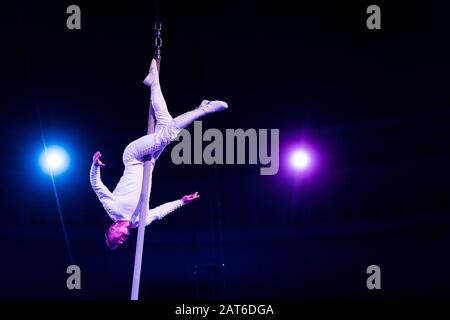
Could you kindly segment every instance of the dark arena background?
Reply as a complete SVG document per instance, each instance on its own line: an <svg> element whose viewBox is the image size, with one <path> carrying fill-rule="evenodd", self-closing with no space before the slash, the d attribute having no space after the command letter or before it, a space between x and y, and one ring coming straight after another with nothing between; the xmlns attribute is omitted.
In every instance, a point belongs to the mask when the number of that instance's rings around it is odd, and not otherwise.
<svg viewBox="0 0 450 320"><path fill-rule="evenodd" d="M247 153L245 164L174 164L170 158L175 141L163 152L154 169L150 207L199 191L201 198L146 228L139 300L210 300L267 301L348 298L378 299L404 298L437 299L450 297L450 168L450 61L448 5L438 1L401 2L287 1L159 1L159 13L162 25L161 85L172 116L196 108L203 99L227 101L229 110L202 118L203 129L279 129L279 169L276 175L260 175L261 163L251 164ZM105 245L105 230L112 223L89 184L89 172L94 152L101 150L106 167L101 170L104 184L112 190L123 173L122 152L128 143L146 133L149 91L142 82L146 75L154 49L155 2L74 1L2 3L0 193L1 197L0 268L0 299L128 300L130 296L137 233L134 229L128 242L114 252ZM61 146L71 160L64 174L50 176L41 170L39 158L45 146ZM76 3L81 10L81 29L67 29L67 7ZM81 289L69 290L66 284L69 265L78 265L81 271ZM375 3L381 10L381 29L369 29L367 8ZM375 266L382 288L367 288L373 273L368 266ZM256 142L248 140L244 150L249 153Z"/></svg>

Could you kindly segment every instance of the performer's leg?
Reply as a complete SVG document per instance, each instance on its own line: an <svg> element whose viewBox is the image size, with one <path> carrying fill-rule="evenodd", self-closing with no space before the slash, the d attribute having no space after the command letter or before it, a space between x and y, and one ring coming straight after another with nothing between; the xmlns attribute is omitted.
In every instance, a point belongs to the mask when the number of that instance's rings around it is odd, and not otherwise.
<svg viewBox="0 0 450 320"><path fill-rule="evenodd" d="M199 107L191 111L185 113L173 119L167 125L159 127L161 128L154 133L144 136L130 143L125 150L123 155L124 163L128 160L138 159L138 161L142 161L143 157L150 154L159 154L170 142L174 140L182 129L187 127L191 123L207 114L224 110L228 107L226 103L222 101L212 101L204 100Z"/></svg>
<svg viewBox="0 0 450 320"><path fill-rule="evenodd" d="M169 125L177 130L181 130L181 129L185 128L196 120L206 115L207 114L216 112L224 110L228 108L228 106L226 102L216 100L216 101L203 100L200 106L193 110L187 112L174 118L170 125Z"/></svg>
<svg viewBox="0 0 450 320"><path fill-rule="evenodd" d="M161 126L165 126L169 124L173 119L168 110L167 105L163 96L160 85L153 85L151 88L151 100L154 113L156 121L156 126L155 130L159 130Z"/></svg>
<svg viewBox="0 0 450 320"><path fill-rule="evenodd" d="M159 74L157 68L156 61L157 60L153 59L150 66L149 73L145 79L144 83L151 88L151 100L156 122L156 126L155 130L158 131L161 126L165 126L169 124L173 119L168 110L167 105L162 93L159 80Z"/></svg>
<svg viewBox="0 0 450 320"><path fill-rule="evenodd" d="M156 131L159 131L163 127L169 126L175 129L181 129L185 128L194 121L207 114L223 110L228 107L226 103L222 101L212 101L204 100L199 107L194 110L185 113L173 119L168 110L167 105L163 96L162 93L159 80L159 74L157 67L156 60L152 59L148 76L144 79L144 83L151 88L151 92L152 104L157 124L156 125Z"/></svg>
<svg viewBox="0 0 450 320"><path fill-rule="evenodd" d="M143 161L144 156L152 154L158 154L174 139L171 139L164 134L161 134L165 131L163 130L144 136L130 143L125 149L123 153L123 161L125 165L131 162L133 163L137 161L139 162Z"/></svg>
<svg viewBox="0 0 450 320"><path fill-rule="evenodd" d="M209 113L225 110L228 106L224 101L212 101L204 100L199 107L191 111L185 113L173 119L168 111L166 103L161 91L159 80L159 73L158 73L155 59L153 59L150 68L148 76L145 78L144 83L151 88L152 105L156 120L156 124L155 133L141 137L128 145L124 152L123 158L124 162L135 159L141 160L145 155L154 154L159 154L169 143L175 139L181 130L196 120Z"/></svg>

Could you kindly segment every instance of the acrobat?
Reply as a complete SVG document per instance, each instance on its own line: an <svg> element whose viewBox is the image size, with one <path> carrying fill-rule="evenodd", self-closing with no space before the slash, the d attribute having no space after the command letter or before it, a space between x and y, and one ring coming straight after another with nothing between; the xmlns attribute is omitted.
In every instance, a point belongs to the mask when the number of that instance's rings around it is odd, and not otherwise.
<svg viewBox="0 0 450 320"><path fill-rule="evenodd" d="M208 114L224 110L228 108L227 102L203 100L199 107L174 118L170 115L161 90L156 60L152 59L149 72L143 83L151 88L151 101L156 121L155 132L144 136L130 143L124 150L122 160L125 168L122 176L112 193L101 181L100 168L106 165L101 160L102 154L98 151L94 154L90 172L90 179L91 185L102 205L114 223L108 228L105 234L107 247L114 250L124 243L129 237L131 228L138 228L139 216L139 202L143 179L144 157L149 155L152 173L156 161L166 146L176 138L180 131L198 119ZM179 208L199 198L199 193L195 192L180 199L169 202L152 209L148 209L145 223L146 227L153 222L160 219ZM151 174L150 176L150 188L151 186Z"/></svg>

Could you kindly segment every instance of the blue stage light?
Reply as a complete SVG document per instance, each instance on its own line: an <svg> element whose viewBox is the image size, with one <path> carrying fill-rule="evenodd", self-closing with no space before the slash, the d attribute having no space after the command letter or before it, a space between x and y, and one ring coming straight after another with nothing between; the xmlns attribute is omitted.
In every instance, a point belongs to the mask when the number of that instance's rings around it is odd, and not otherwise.
<svg viewBox="0 0 450 320"><path fill-rule="evenodd" d="M50 146L45 149L42 152L39 159L40 165L42 170L46 173L54 176L59 175L63 173L68 169L70 161L68 153L61 147L57 146Z"/></svg>

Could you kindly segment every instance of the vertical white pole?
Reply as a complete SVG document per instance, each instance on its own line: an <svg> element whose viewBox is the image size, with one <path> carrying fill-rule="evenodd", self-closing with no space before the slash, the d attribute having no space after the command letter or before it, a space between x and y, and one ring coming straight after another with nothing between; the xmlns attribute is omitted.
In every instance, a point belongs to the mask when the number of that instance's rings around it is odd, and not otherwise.
<svg viewBox="0 0 450 320"><path fill-rule="evenodd" d="M140 212L139 213L139 221L135 255L135 259L133 277L131 300L138 300L139 295L140 279L142 261L144 241L145 231L145 224L150 192L150 181L151 168L150 157L146 156L144 160L144 167L142 188L140 196L139 205ZM152 102L150 95L149 114L147 131L147 135L155 132L155 119L153 113ZM157 59L158 70L160 63L160 59Z"/></svg>

